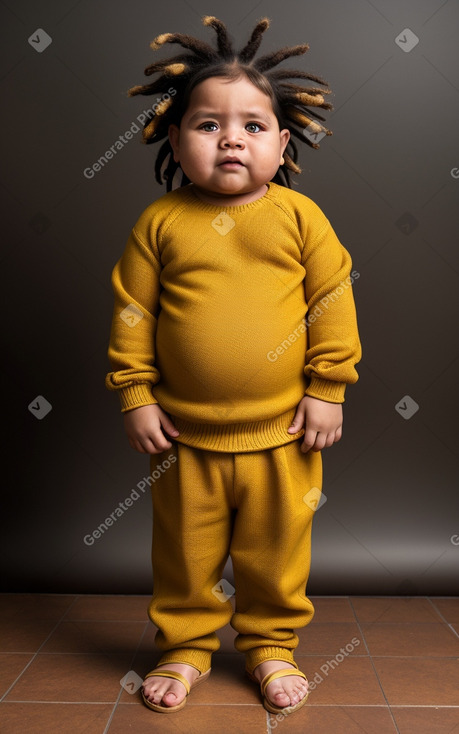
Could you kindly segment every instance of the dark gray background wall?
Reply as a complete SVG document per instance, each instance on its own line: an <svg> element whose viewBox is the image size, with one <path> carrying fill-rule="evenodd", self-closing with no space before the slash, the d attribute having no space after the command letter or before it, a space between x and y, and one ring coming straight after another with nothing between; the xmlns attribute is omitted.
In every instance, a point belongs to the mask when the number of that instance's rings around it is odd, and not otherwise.
<svg viewBox="0 0 459 734"><path fill-rule="evenodd" d="M359 383L347 391L343 441L324 452L326 503L316 511L309 593L456 594L459 557L457 327L459 281L458 240L459 151L457 143L459 88L457 37L459 6L458 0L345 0L262 2L179 0L174 3L61 1L1 3L2 192L3 394L3 504L1 530L5 586L7 590L146 593L151 589L150 551L152 512L146 492L91 547L83 541L125 499L148 472L148 458L131 450L124 434L117 396L105 390L106 356L112 308L110 273L140 212L164 191L153 179L154 146L142 146L139 132L90 180L82 173L131 127L153 98L125 96L129 87L143 82L143 68L154 59L148 43L161 32L178 31L213 40L213 32L201 25L200 17L212 13L226 22L239 47L263 14L273 20L260 52L308 41L311 51L290 64L324 75L334 91L334 112L327 117L334 136L323 141L320 151L301 151L302 174L296 188L319 203L350 252L360 276L354 287L364 352ZM232 580L230 563L224 575Z"/></svg>

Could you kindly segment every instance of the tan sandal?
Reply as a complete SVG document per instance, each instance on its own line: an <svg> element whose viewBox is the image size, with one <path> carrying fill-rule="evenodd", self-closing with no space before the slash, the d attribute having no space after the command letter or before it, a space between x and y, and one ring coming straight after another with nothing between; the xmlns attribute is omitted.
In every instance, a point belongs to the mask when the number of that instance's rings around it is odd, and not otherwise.
<svg viewBox="0 0 459 734"><path fill-rule="evenodd" d="M269 673L260 681L251 673L246 668L246 672L249 678L258 685L260 685L261 694L263 699L263 705L265 709L271 713L287 715L296 711L304 705L309 695L309 690L297 705L292 706L280 707L272 703L266 695L266 689L269 683L279 678L294 675L304 678L308 682L306 675L297 668L285 668Z"/></svg>
<svg viewBox="0 0 459 734"><path fill-rule="evenodd" d="M174 706L163 706L159 704L155 704L145 697L142 687L141 692L143 700L146 706L156 712L165 713L172 713L181 710L185 705L191 689L208 678L212 669L210 667L205 673L201 673L191 685L185 677L179 673L173 670L169 670L158 666L157 668L149 672L145 677L145 679L154 676L167 678L171 678L180 682L185 686L186 692L185 698L178 704Z"/></svg>

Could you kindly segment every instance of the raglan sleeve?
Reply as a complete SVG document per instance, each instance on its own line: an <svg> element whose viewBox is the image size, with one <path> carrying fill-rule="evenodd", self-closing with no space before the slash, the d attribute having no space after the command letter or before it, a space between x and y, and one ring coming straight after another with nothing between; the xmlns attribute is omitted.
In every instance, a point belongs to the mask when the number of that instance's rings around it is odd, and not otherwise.
<svg viewBox="0 0 459 734"><path fill-rule="evenodd" d="M159 381L160 376L155 364L155 341L157 321L159 312L160 276L160 256L155 242L150 242L144 226L140 232L135 225L130 234L124 252L112 271L111 282L114 295L114 304L108 352L108 357L112 370L106 375L105 384L109 390L117 391L121 402L121 411L125 412L141 406L157 403L152 391L153 386Z"/></svg>
<svg viewBox="0 0 459 734"><path fill-rule="evenodd" d="M352 286L359 276L358 272L352 269L351 256L339 240L330 223L318 207L317 225L308 232L303 252L302 262L305 268L305 296L307 304L306 325L307 347L304 372L309 382L304 394L333 403L343 403L346 385L355 383L358 379L358 374L354 366L360 361L362 353L358 330L356 312Z"/></svg>

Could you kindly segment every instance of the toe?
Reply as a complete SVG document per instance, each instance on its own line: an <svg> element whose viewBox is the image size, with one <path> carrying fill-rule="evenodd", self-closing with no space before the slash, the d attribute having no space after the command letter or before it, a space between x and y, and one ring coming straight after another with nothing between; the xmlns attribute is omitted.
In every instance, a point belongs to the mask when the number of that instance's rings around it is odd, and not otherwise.
<svg viewBox="0 0 459 734"><path fill-rule="evenodd" d="M286 707L298 704L307 694L307 689L306 685L303 686L300 681L290 682L288 677L283 684L276 681L277 686L269 690L272 686L268 685L267 692L268 698L276 705L280 707Z"/></svg>
<svg viewBox="0 0 459 734"><path fill-rule="evenodd" d="M172 706L176 705L181 702L180 701L178 696L172 691L169 691L164 694L162 701L163 704L167 706Z"/></svg>
<svg viewBox="0 0 459 734"><path fill-rule="evenodd" d="M162 679L161 678L156 686L153 681L149 682L149 686L143 688L144 697L152 703L156 705L161 705L169 707L177 705L182 701L186 694L184 686L179 682L172 682L166 685L170 689L164 691L161 684L165 687Z"/></svg>
<svg viewBox="0 0 459 734"><path fill-rule="evenodd" d="M276 703L281 706L285 706L289 704L290 702L290 697L283 691L279 691L274 694L273 697Z"/></svg>

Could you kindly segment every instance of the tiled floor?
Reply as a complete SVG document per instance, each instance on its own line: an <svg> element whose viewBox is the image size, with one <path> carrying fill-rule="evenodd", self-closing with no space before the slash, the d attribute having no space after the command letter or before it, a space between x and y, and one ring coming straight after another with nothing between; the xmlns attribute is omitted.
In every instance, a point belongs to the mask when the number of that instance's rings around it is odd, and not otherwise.
<svg viewBox="0 0 459 734"><path fill-rule="evenodd" d="M312 689L306 706L286 719L268 714L261 705L257 687L244 676L244 658L232 647L236 633L229 625L218 632L223 646L213 657L211 679L192 691L184 710L168 716L152 712L142 704L139 692L124 689L119 682L130 670L142 677L160 658L154 644L155 629L145 616L149 596L98 596L17 594L0 596L1 635L0 672L0 731L4 734L116 734L157 732L161 734L259 734L278 731L318 734L459 734L459 598L391 597L311 597L317 610L311 625L299 631L300 642L294 657L309 679Z"/></svg>

